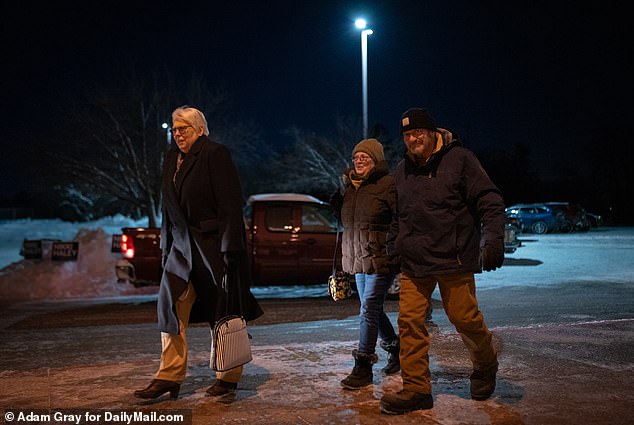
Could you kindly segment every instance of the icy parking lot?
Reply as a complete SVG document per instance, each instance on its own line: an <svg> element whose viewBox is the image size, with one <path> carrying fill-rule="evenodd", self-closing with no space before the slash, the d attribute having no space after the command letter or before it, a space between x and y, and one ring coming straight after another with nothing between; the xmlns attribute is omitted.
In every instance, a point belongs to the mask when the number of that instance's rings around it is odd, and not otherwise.
<svg viewBox="0 0 634 425"><path fill-rule="evenodd" d="M599 228L583 233L534 235L526 234L519 235L523 245L512 254L506 254L505 266L494 272L481 274L477 279L479 287L488 288L500 285L549 285L575 281L634 282L634 228Z"/></svg>
<svg viewBox="0 0 634 425"><path fill-rule="evenodd" d="M131 395L133 390L146 385L157 366L161 340L151 317L156 288L135 289L115 282L113 267L117 255L110 253L110 234L105 226L81 229L64 227L64 238L77 236L81 242L78 262L56 263L46 260L10 260L0 271L0 293L2 301L3 344L0 348L0 408L64 408L105 409L130 412L176 408L193 410L193 424L230 423L296 424L405 423L553 425L587 423L612 425L628 423L634 396L634 327L634 228L599 228L590 232L559 235L522 235L523 246L507 257L504 268L478 276L478 298L500 354L499 384L493 399L478 403L468 399L469 360L464 345L444 314L436 294L432 327L431 364L435 409L393 418L379 414L378 400L385 391L398 390L401 384L399 376L375 375L374 385L358 392L341 391L339 382L353 366L350 352L357 342L358 324L354 300L349 300L346 316L336 313L317 320L311 309L339 311L343 306L326 298L325 285L254 288L254 294L267 302L265 317L287 316L281 320L251 324L254 361L247 365L234 402L225 406L203 396L212 379L208 366L209 330L199 326L189 330L191 363L179 400L160 400L157 404L143 405ZM44 239L56 227L50 222L12 222L12 234L1 224L2 240L12 240L0 252L14 252L27 232ZM397 301L390 301L389 318L396 324ZM384 352L379 351L380 362L386 361ZM143 321L134 320L145 310ZM321 297L289 300L294 297Z"/></svg>

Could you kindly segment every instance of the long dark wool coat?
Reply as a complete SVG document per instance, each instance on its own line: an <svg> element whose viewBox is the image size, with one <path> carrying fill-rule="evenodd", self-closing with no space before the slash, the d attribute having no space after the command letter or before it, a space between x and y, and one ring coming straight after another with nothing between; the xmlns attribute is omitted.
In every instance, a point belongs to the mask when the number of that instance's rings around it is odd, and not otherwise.
<svg viewBox="0 0 634 425"><path fill-rule="evenodd" d="M175 145L167 154L164 163L162 180L163 214L161 233L161 246L163 253L164 269L160 285L157 308L159 330L178 335L179 327L175 306L176 301L191 280L197 293L197 298L190 315L190 323L205 322L213 323L224 315L242 313L247 320L253 320L263 313L249 288L251 283L249 260L246 249L245 232L242 212L243 202L238 174L227 147L202 135L193 145L185 157L174 180L179 150ZM222 283L225 270L225 252L230 252L237 266L228 286L228 299Z"/></svg>

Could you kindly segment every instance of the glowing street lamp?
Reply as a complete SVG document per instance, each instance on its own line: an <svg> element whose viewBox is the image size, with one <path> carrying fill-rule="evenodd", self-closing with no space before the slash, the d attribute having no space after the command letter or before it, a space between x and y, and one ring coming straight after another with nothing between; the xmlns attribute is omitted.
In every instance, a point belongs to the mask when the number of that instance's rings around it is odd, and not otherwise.
<svg viewBox="0 0 634 425"><path fill-rule="evenodd" d="M362 66L362 88L363 98L362 102L363 112L363 137L367 139L368 133L368 111L367 74L367 36L373 34L372 29L366 29L367 23L365 20L360 18L355 21L355 26L359 29L361 29L361 44Z"/></svg>
<svg viewBox="0 0 634 425"><path fill-rule="evenodd" d="M164 129L166 129L167 141L168 146L171 142L171 129L168 124L164 122L161 126Z"/></svg>

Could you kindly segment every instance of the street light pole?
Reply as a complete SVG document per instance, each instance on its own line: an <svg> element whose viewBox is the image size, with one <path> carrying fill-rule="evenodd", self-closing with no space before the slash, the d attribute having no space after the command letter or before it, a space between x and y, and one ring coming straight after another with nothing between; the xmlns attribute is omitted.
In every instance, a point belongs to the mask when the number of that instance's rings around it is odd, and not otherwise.
<svg viewBox="0 0 634 425"><path fill-rule="evenodd" d="M356 27L362 30L361 33L361 45L362 67L362 97L363 119L363 134L364 140L368 135L368 100L367 77L367 37L374 32L370 29L366 29L367 22L362 19L357 19L355 23Z"/></svg>
<svg viewBox="0 0 634 425"><path fill-rule="evenodd" d="M171 129L168 124L164 122L163 124L162 122L162 128L165 129L166 129L166 136L168 146L170 143L171 145Z"/></svg>

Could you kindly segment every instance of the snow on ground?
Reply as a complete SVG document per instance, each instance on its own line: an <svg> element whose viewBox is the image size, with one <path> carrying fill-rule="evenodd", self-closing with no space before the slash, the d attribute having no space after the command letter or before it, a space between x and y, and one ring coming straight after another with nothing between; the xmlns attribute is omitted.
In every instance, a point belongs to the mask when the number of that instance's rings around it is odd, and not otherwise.
<svg viewBox="0 0 634 425"><path fill-rule="evenodd" d="M610 228L606 227L580 233L535 235L531 234L523 234L518 238L524 242L513 254L506 254L505 265L497 271L484 273L476 277L479 289L494 288L502 286L527 285L537 286L576 282L599 282L634 283L634 228Z"/></svg>
<svg viewBox="0 0 634 425"><path fill-rule="evenodd" d="M113 266L120 255L110 251L112 234L121 232L121 227L144 226L148 220L134 221L122 216L116 216L91 222L73 223L56 220L32 220L28 219L0 222L0 300L28 300L106 297L125 295L146 294L150 292L156 292L156 288L134 288L130 285L117 284ZM79 252L77 261L50 261L50 244L43 243L43 259L33 259L25 260L19 253L24 239L35 240L58 239L64 241L79 241Z"/></svg>
<svg viewBox="0 0 634 425"><path fill-rule="evenodd" d="M135 288L130 285L117 283L113 267L119 255L110 251L112 233L120 233L122 227L146 226L146 220L134 221L122 216L115 216L91 222L71 223L58 220L17 220L0 222L0 300L48 300L78 298L96 298L155 294L158 287ZM476 276L478 289L492 289L503 286L528 285L533 286L585 281L623 282L634 283L634 228L598 228L586 233L536 235L528 234L520 235L524 245L512 254L507 254L505 266L494 272L486 272ZM78 261L54 262L49 259L35 260L24 260L19 254L23 239L47 239L76 240L80 242ZM311 296L326 296L325 281L323 285L254 287L251 291L259 298Z"/></svg>

